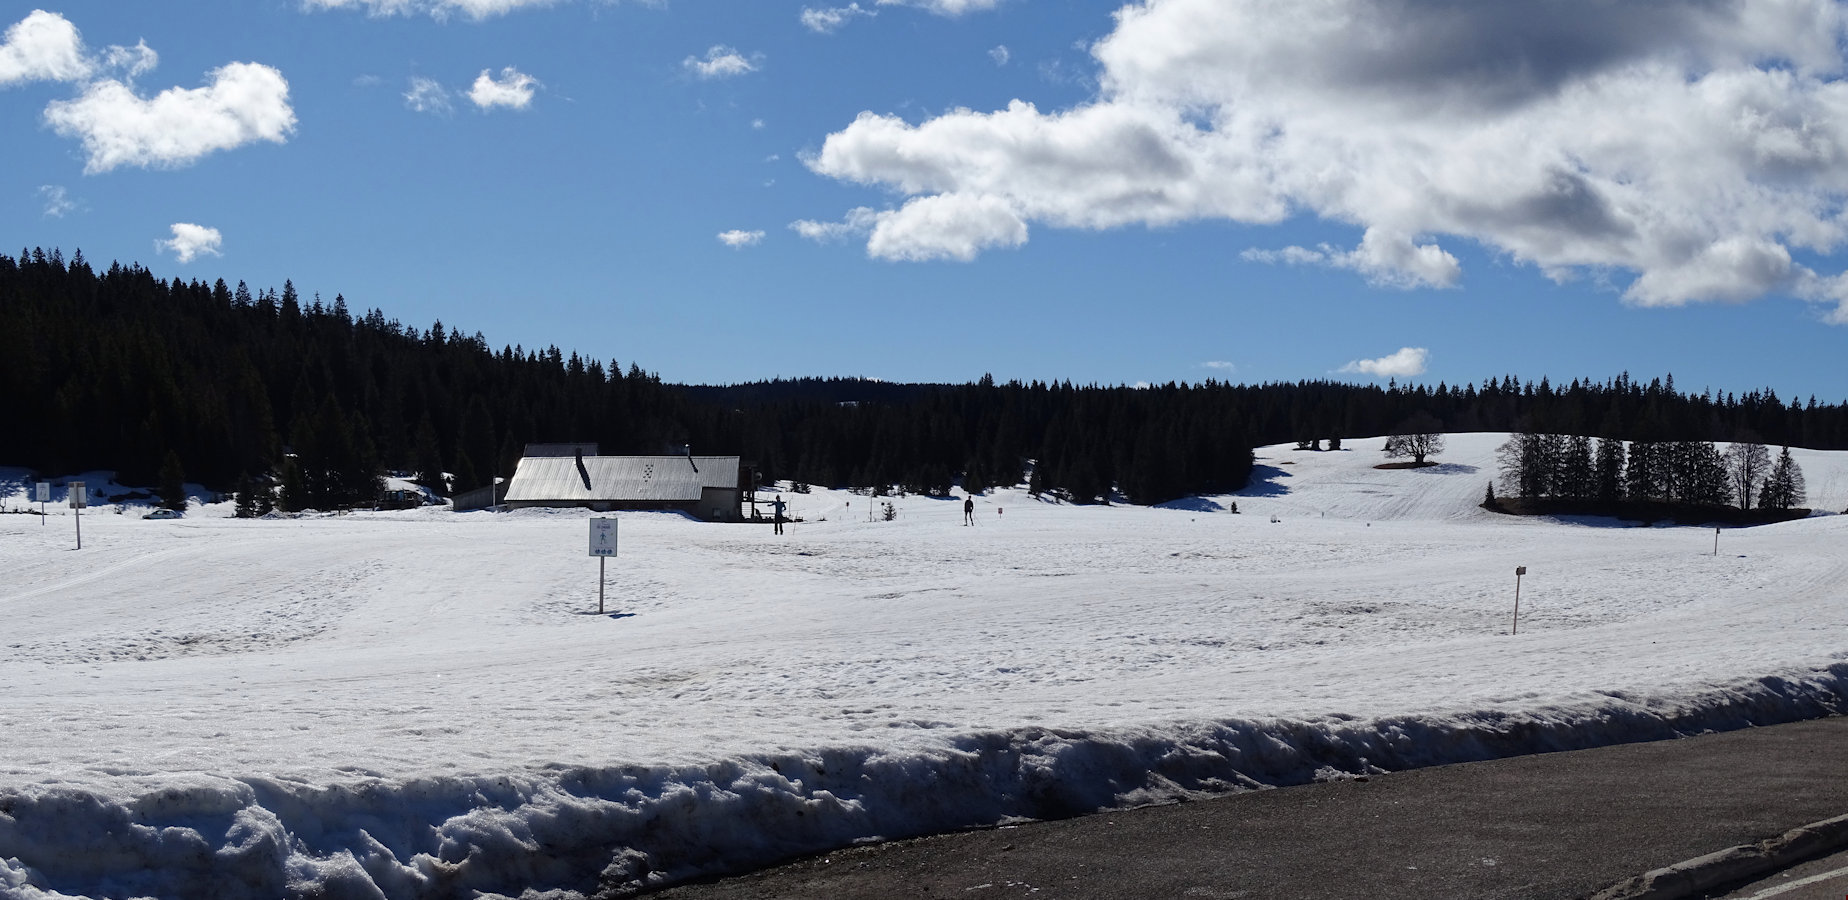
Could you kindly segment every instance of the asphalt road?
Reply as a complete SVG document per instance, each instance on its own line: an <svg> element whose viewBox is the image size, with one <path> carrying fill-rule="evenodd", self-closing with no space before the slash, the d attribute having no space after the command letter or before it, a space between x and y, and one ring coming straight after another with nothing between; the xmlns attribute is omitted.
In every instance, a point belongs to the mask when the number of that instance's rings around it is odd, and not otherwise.
<svg viewBox="0 0 1848 900"><path fill-rule="evenodd" d="M1721 895L1722 900L1770 900L1775 897L1779 900L1841 900L1848 895L1848 851L1804 863Z"/></svg>
<svg viewBox="0 0 1848 900"><path fill-rule="evenodd" d="M1432 768L1349 781L1253 792L1209 800L851 848L741 877L675 888L653 895L664 900L730 900L734 898L1133 898L1504 898L1524 900L1580 898L1646 871L1848 813L1848 716L1688 738ZM1810 898L1792 891L1779 900Z"/></svg>

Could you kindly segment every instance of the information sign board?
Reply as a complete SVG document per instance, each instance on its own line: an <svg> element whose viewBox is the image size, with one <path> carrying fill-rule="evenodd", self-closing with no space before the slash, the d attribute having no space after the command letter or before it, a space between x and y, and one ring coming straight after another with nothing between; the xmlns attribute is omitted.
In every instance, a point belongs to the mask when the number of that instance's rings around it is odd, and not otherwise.
<svg viewBox="0 0 1848 900"><path fill-rule="evenodd" d="M617 520L613 518L594 518L590 520L589 545L589 557L617 557Z"/></svg>
<svg viewBox="0 0 1848 900"><path fill-rule="evenodd" d="M69 507L79 509L87 507L87 491L85 483L80 481L73 481L68 484L69 492Z"/></svg>
<svg viewBox="0 0 1848 900"><path fill-rule="evenodd" d="M51 493L51 485L47 482L39 482L35 484L36 502L45 503L49 502Z"/></svg>

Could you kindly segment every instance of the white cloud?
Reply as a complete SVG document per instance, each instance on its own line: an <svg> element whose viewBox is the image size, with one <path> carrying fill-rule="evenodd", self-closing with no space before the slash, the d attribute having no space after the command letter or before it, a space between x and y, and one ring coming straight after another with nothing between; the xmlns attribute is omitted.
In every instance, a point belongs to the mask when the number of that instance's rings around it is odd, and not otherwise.
<svg viewBox="0 0 1848 900"><path fill-rule="evenodd" d="M1006 66L1012 57L1009 48L1004 45L998 45L990 50L988 54L997 66Z"/></svg>
<svg viewBox="0 0 1848 900"><path fill-rule="evenodd" d="M765 128L766 124L764 120L760 118L756 118L751 121L750 126L753 130L761 130Z"/></svg>
<svg viewBox="0 0 1848 900"><path fill-rule="evenodd" d="M995 246L1016 246L1027 241L1027 226L1001 199L987 196L945 195L911 199L898 209L878 211L864 207L853 209L840 223L799 220L788 226L803 237L822 243L864 236L867 240L867 254L873 258L913 261L940 259L971 261L983 250Z"/></svg>
<svg viewBox="0 0 1848 900"><path fill-rule="evenodd" d="M457 14L478 21L521 9L552 6L558 0L303 0L304 9L313 10L359 8L376 17L421 14L440 20L445 20Z"/></svg>
<svg viewBox="0 0 1848 900"><path fill-rule="evenodd" d="M1201 367L1222 371L1229 373L1236 372L1237 368L1236 364L1226 361L1209 361L1201 363Z"/></svg>
<svg viewBox="0 0 1848 900"><path fill-rule="evenodd" d="M512 67L504 67L498 79L492 77L489 70L484 69L475 81L468 94L471 101L484 111L498 105L516 109L524 109L529 106L540 83L534 77L518 71Z"/></svg>
<svg viewBox="0 0 1848 900"><path fill-rule="evenodd" d="M867 253L876 258L899 260L953 259L963 261L973 260L982 250L995 246L1012 247L1027 242L1027 226L1002 198L986 195L947 194L910 199L899 210L882 214L868 238Z"/></svg>
<svg viewBox="0 0 1848 900"><path fill-rule="evenodd" d="M877 5L897 5L921 8L938 15L949 17L957 17L970 12L986 11L997 7L1001 0L877 0Z"/></svg>
<svg viewBox="0 0 1848 900"><path fill-rule="evenodd" d="M725 78L746 74L757 70L759 64L752 59L748 59L733 48L722 45L715 45L708 50L704 59L694 56L687 56L683 61L683 66L703 79Z"/></svg>
<svg viewBox="0 0 1848 900"><path fill-rule="evenodd" d="M910 202L923 197L992 198L1028 225L1097 229L1218 219L1264 225L1305 214L1357 229L1357 248L1279 251L1277 260L1340 266L1385 285L1456 285L1461 266L1442 246L1463 239L1560 279L1586 273L1618 278L1628 301L1646 306L1744 299L1797 286L1809 270L1791 258L1800 250L1826 257L1848 245L1848 11L1836 0L1666 0L1649 4L1562 0L1543 17L1518 4L1460 4L1446 0L1328 0L1306 5L1264 0L1143 0L1118 11L1113 32L1090 47L1098 67L1095 96L1072 108L1044 111L1022 100L996 111L957 109L914 123L868 112L829 136L807 163L818 174L897 193ZM946 15L974 5L938 4Z"/></svg>
<svg viewBox="0 0 1848 900"><path fill-rule="evenodd" d="M207 254L215 256L221 255L222 235L218 229L189 223L174 223L171 227L173 238L155 241L157 249L173 252L180 263L189 263L199 256Z"/></svg>
<svg viewBox="0 0 1848 900"><path fill-rule="evenodd" d="M424 113L445 114L451 111L452 105L448 90L435 80L421 76L411 76L410 87L403 95L406 107L417 112Z"/></svg>
<svg viewBox="0 0 1848 900"><path fill-rule="evenodd" d="M87 156L86 173L101 173L121 166L172 167L187 165L214 151L230 149L255 141L285 142L297 122L288 98L288 83L277 69L256 63L232 63L208 73L208 85L194 89L169 88L150 99L141 99L130 85L114 79L90 82L77 99L49 103L43 116L57 134L82 140Z"/></svg>
<svg viewBox="0 0 1848 900"><path fill-rule="evenodd" d="M823 222L808 220L800 220L790 223L789 227L803 237L818 242L830 242L844 240L851 237L860 237L869 234L877 223L880 213L868 207L860 207L849 211L841 222Z"/></svg>
<svg viewBox="0 0 1848 900"><path fill-rule="evenodd" d="M856 2L844 7L820 8L803 7L798 18L802 25L817 33L831 34L848 24L852 19L860 17L873 17L877 15L875 11L864 9Z"/></svg>
<svg viewBox="0 0 1848 900"><path fill-rule="evenodd" d="M159 57L142 39L133 48L114 45L107 48L103 57L103 64L111 69L123 72L126 78L132 79L155 69L158 65Z"/></svg>
<svg viewBox="0 0 1848 900"><path fill-rule="evenodd" d="M1848 325L1848 273L1826 277L1810 272L1804 272L1797 277L1796 293L1805 299L1821 303L1836 303L1835 309L1824 312L1823 319L1831 324Z"/></svg>
<svg viewBox="0 0 1848 900"><path fill-rule="evenodd" d="M1426 370L1429 354L1425 348L1413 348L1407 347L1385 357L1352 361L1340 368L1341 373L1368 374L1377 377L1411 377L1423 374Z"/></svg>
<svg viewBox="0 0 1848 900"><path fill-rule="evenodd" d="M41 10L35 10L20 21L10 26L0 38L0 88L27 81L76 81L89 77L95 66L86 53L78 29L61 15Z"/></svg>
<svg viewBox="0 0 1848 900"><path fill-rule="evenodd" d="M44 202L43 216L54 218L61 218L78 207L77 202L71 199L66 188L59 185L43 185L38 188L37 193Z"/></svg>
<svg viewBox="0 0 1848 900"><path fill-rule="evenodd" d="M1241 254L1244 259L1258 262L1325 266L1359 272L1375 285L1408 289L1424 287L1453 288L1461 277L1461 268L1456 258L1435 244L1416 244L1408 236L1388 233L1376 228L1368 228L1358 248L1346 252L1325 243L1315 250L1292 246L1277 250L1248 249Z"/></svg>
<svg viewBox="0 0 1848 900"><path fill-rule="evenodd" d="M730 247L737 248L757 245L765 238L765 232L761 230L728 230L717 235L718 240Z"/></svg>

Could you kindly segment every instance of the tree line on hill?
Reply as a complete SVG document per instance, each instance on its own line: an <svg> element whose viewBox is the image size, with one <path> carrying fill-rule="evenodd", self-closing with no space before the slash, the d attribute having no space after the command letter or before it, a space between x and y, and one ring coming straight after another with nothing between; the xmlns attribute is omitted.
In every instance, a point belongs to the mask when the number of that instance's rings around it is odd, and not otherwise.
<svg viewBox="0 0 1848 900"><path fill-rule="evenodd" d="M54 474L112 468L124 484L185 479L225 491L241 484L290 509L370 504L384 471L403 472L442 492L473 489L510 474L528 442L596 441L606 455L651 454L691 445L696 453L736 454L752 461L761 480L935 494L1025 483L1034 491L1076 502L1158 503L1192 494L1234 491L1251 478L1253 446L1293 441L1314 449L1346 437L1388 434L1419 414L1452 431L1527 431L1667 441L1728 440L1749 430L1776 444L1848 449L1848 405L1785 401L1772 392L1680 394L1671 379L1525 383L1510 376L1464 385L1355 385L1323 380L1242 385L1213 381L1132 387L983 378L968 384L896 384L853 378L777 380L720 387L671 385L643 369L548 348L501 347L440 322L419 329L373 310L352 312L343 297L302 296L291 281L276 289L160 278L137 264L95 269L81 255L36 249L0 258L0 332L13 338L0 358L0 384L17 427L0 429L0 462Z"/></svg>
<svg viewBox="0 0 1848 900"><path fill-rule="evenodd" d="M1499 480L1505 496L1525 501L1551 501L1547 510L1575 509L1590 512L1614 512L1679 509L1699 511L1733 506L1742 512L1757 510L1778 513L1799 509L1807 499L1803 472L1786 445L1774 460L1767 447L1750 432L1739 435L1722 454L1713 442L1692 440L1623 442L1617 439L1553 433L1520 432L1511 436L1498 450ZM1498 506L1491 486L1484 505Z"/></svg>

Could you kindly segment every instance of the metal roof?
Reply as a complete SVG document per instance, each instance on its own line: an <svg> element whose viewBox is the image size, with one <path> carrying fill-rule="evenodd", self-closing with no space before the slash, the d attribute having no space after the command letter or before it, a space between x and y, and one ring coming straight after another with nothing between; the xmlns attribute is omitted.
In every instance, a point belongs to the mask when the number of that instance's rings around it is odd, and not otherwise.
<svg viewBox="0 0 1848 900"><path fill-rule="evenodd" d="M523 457L574 457L580 453L590 458L599 455L599 445L595 442L579 442L575 443L529 443L525 445Z"/></svg>
<svg viewBox="0 0 1848 900"><path fill-rule="evenodd" d="M637 501L678 502L699 501L702 488L737 489L741 458L734 456L632 456L628 457L583 457L584 470L580 471L575 457L524 457L520 459L503 501Z"/></svg>

